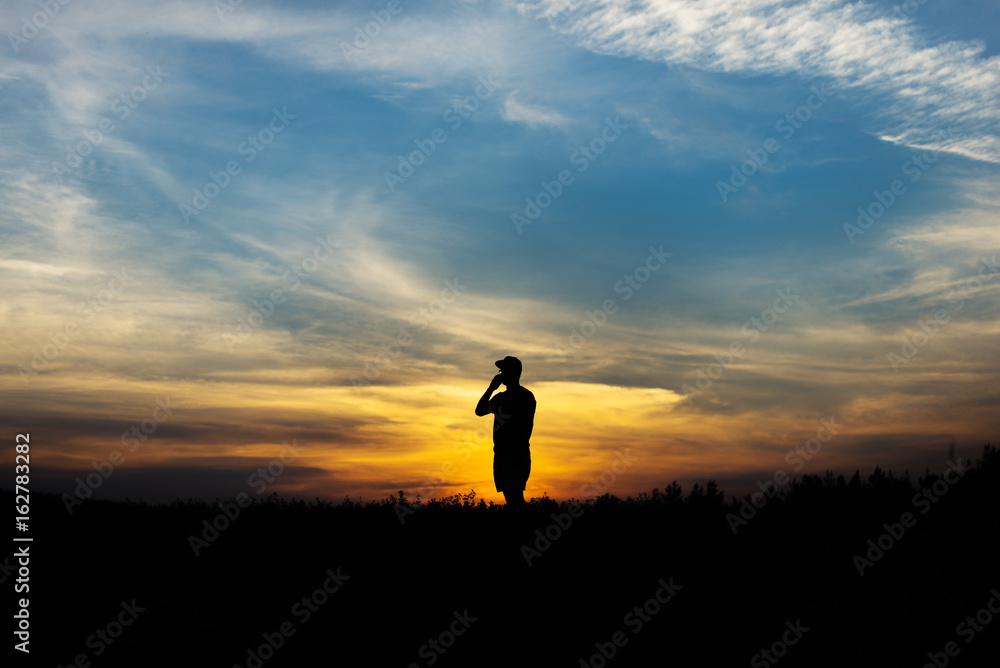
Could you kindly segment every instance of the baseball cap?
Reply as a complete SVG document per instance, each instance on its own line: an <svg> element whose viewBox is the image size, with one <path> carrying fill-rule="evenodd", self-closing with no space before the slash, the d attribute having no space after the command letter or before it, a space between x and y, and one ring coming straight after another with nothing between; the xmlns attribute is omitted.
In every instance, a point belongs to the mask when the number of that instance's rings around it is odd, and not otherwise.
<svg viewBox="0 0 1000 668"><path fill-rule="evenodd" d="M518 358L511 356L507 356L501 360L496 361L495 364L501 371L505 371L510 370L520 372L522 371L522 363Z"/></svg>

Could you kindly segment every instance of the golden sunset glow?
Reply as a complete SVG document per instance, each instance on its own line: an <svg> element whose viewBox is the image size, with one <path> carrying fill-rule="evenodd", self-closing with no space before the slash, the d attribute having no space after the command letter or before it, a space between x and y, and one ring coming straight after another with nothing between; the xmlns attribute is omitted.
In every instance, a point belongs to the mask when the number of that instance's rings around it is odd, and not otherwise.
<svg viewBox="0 0 1000 668"><path fill-rule="evenodd" d="M523 384L537 396L528 497L632 496L677 481L686 489L713 479L726 494L745 494L780 469L800 475L940 468L950 443L966 458L1000 436L997 414L1000 325L998 78L995 49L962 14L921 6L917 16L870 16L854 5L816 3L794 15L681 1L626 8L551 3L409 6L363 48L341 49L371 7L241 6L223 17L198 3L108 4L108 12L70 8L28 37L12 31L0 74L6 108L0 217L2 420L13 433L30 432L39 444L38 488L64 494L119 449L124 459L94 492L96 498L220 498L239 493L262 466L282 471L259 492L328 499L469 494L495 501L490 417L477 418L474 409L504 355L523 360ZM826 419L839 426L808 460L795 452L816 435ZM924 21L953 30L934 38L912 25Z"/></svg>

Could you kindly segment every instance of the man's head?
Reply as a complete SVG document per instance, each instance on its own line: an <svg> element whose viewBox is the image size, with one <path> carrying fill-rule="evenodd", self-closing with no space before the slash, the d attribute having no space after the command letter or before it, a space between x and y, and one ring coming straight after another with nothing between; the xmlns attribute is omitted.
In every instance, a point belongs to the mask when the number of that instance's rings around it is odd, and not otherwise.
<svg viewBox="0 0 1000 668"><path fill-rule="evenodd" d="M502 382L509 387L518 385L522 369L521 361L517 357L508 356L503 359L495 362L495 365L500 369Z"/></svg>

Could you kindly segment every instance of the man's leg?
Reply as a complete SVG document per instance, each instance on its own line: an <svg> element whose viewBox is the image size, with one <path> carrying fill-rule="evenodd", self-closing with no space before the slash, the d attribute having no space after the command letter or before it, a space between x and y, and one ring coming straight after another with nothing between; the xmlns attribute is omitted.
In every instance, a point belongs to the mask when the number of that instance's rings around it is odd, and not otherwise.
<svg viewBox="0 0 1000 668"><path fill-rule="evenodd" d="M523 490L504 490L503 493L507 507L512 510L521 510L525 505L525 501L523 495Z"/></svg>
<svg viewBox="0 0 1000 668"><path fill-rule="evenodd" d="M512 480L510 485L507 485L513 489L504 490L504 494L507 505L510 509L517 511L523 510L526 504L523 493L528 478L530 474L530 454L526 448L524 451L516 454L511 464L513 468L512 475L515 478L516 482Z"/></svg>

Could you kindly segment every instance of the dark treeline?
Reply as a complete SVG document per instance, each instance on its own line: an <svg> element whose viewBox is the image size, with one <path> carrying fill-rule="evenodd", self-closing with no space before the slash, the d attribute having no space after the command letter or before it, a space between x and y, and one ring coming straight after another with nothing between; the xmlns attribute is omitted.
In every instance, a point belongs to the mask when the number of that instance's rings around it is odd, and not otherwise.
<svg viewBox="0 0 1000 668"><path fill-rule="evenodd" d="M710 481L685 493L676 484L625 500L609 494L582 502L534 498L519 518L470 494L418 503L403 496L365 503L288 500L276 496L163 504L87 500L68 513L60 495L33 494L30 592L32 665L131 666L509 666L854 666L993 665L1000 652L1000 452L987 444L981 458L912 479L878 469L866 477L803 476L768 495L729 499ZM4 563L5 591L17 576L14 559Z"/></svg>

